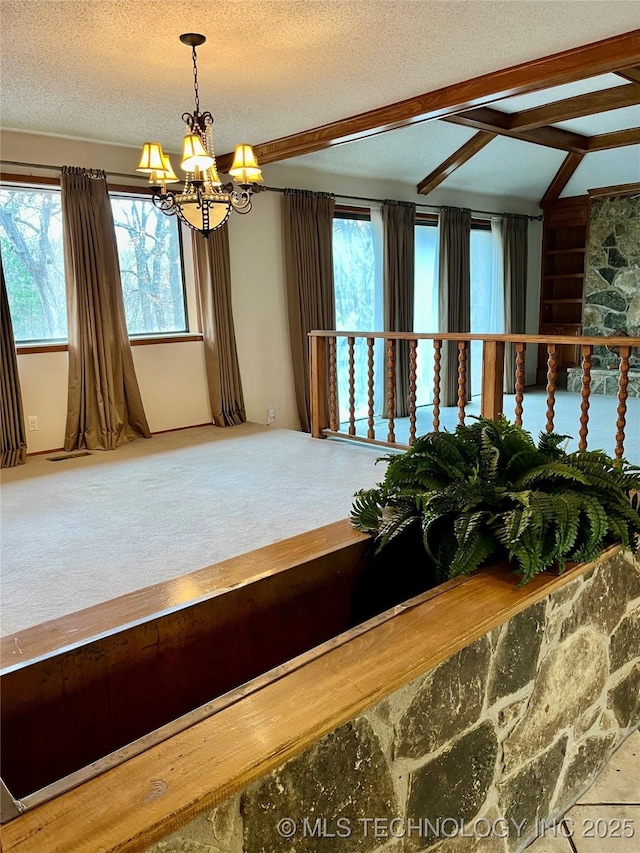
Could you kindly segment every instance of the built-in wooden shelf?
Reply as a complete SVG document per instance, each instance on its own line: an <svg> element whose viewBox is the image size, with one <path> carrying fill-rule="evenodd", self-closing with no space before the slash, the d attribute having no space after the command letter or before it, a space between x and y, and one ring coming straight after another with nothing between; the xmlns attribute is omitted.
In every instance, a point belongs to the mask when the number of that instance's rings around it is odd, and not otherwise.
<svg viewBox="0 0 640 853"><path fill-rule="evenodd" d="M586 244L588 221L588 196L559 199L555 204L545 210L544 217L539 331L543 334L580 334L582 330L582 310L584 295ZM563 375L568 367L576 366L580 360L579 346L561 345L556 350L556 370ZM547 347L540 346L538 357L538 379L543 382L547 371Z"/></svg>
<svg viewBox="0 0 640 853"><path fill-rule="evenodd" d="M558 273L546 274L545 273L544 278L548 280L561 279L577 279L584 280L584 273L570 273L556 272Z"/></svg>
<svg viewBox="0 0 640 853"><path fill-rule="evenodd" d="M569 249L561 249L549 250L546 254L551 256L555 255L578 254L583 254L586 252L586 248L573 248Z"/></svg>

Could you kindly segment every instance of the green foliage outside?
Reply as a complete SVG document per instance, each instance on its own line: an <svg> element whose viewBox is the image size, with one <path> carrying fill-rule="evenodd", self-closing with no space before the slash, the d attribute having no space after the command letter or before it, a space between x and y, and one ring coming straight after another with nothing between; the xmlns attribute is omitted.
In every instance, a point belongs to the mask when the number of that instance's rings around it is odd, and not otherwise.
<svg viewBox="0 0 640 853"><path fill-rule="evenodd" d="M471 425L459 425L454 433L434 432L417 439L408 452L382 457L389 463L384 481L378 487L356 493L351 518L354 527L376 536L378 549L420 525L426 558L434 564L439 582L470 572L487 562L512 561L524 584L552 565L563 571L566 561L589 561L595 559L607 543L617 543L636 552L640 533L640 515L637 502L629 503L630 492L640 489L640 470L623 460L613 460L600 450L568 453L561 447L567 436L541 433L537 446L529 433L503 418L498 422L479 418Z"/></svg>

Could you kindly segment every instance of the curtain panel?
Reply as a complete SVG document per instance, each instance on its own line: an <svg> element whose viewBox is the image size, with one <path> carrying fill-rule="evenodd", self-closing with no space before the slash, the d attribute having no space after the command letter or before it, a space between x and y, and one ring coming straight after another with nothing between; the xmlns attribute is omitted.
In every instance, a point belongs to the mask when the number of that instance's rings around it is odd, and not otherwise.
<svg viewBox="0 0 640 853"><path fill-rule="evenodd" d="M1 300L0 307L1 340L0 407L1 433L1 468L12 467L25 463L26 458L26 438L16 351L1 254L0 257Z"/></svg>
<svg viewBox="0 0 640 853"><path fill-rule="evenodd" d="M412 332L414 317L415 237L416 204L410 202L388 201L383 203L382 212L384 232L384 331ZM409 341L399 340L396 345L395 406L395 417L407 417L409 413ZM385 394L383 408L383 418L388 415L387 399Z"/></svg>
<svg viewBox="0 0 640 853"><path fill-rule="evenodd" d="M439 227L439 326L442 332L451 332L470 333L470 248L471 210L448 207L442 207L440 212ZM458 398L458 349L455 340L443 345L441 397L441 406L455 406ZM470 381L469 358L467 358L467 396L470 400Z"/></svg>
<svg viewBox="0 0 640 853"><path fill-rule="evenodd" d="M206 375L213 423L221 428L246 422L245 407L239 366L232 309L230 259L228 225L224 224L222 228L215 230L206 238L194 231L192 237L195 260L196 277L204 343Z"/></svg>
<svg viewBox="0 0 640 853"><path fill-rule="evenodd" d="M297 408L302 431L310 432L310 391L308 334L312 329L329 330L335 328L335 305L333 271L333 217L336 200L329 194L287 189L283 198L285 270L290 340Z"/></svg>
<svg viewBox="0 0 640 853"><path fill-rule="evenodd" d="M528 216L514 214L505 214L502 226L503 264L505 303L505 332L509 334L525 333L526 294L528 255ZM507 344L505 355L505 392L509 394L515 393L515 344Z"/></svg>
<svg viewBox="0 0 640 853"><path fill-rule="evenodd" d="M150 437L133 363L125 316L115 232L105 172L64 166L61 177L61 194L68 315L69 364L68 408L64 448L69 451L79 448L111 450L139 437Z"/></svg>

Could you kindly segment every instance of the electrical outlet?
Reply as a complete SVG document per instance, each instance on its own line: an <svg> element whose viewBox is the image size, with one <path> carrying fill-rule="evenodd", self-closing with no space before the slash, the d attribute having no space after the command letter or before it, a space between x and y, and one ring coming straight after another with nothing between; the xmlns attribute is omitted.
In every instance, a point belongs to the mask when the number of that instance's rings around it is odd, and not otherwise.
<svg viewBox="0 0 640 853"><path fill-rule="evenodd" d="M39 429L38 424L38 419L36 415L32 416L28 416L28 426L30 431L36 431Z"/></svg>
<svg viewBox="0 0 640 853"><path fill-rule="evenodd" d="M275 420L276 418L275 409L270 407L267 414L268 416L268 424L272 424Z"/></svg>

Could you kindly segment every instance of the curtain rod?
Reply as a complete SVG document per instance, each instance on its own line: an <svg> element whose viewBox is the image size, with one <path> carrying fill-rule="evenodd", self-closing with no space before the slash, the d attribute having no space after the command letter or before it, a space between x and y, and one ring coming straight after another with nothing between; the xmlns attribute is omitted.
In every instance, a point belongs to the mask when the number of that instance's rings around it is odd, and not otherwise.
<svg viewBox="0 0 640 853"><path fill-rule="evenodd" d="M57 171L62 171L63 166L50 165L4 160L0 160L0 164L28 168ZM333 197L346 200L381 203L386 200L383 199L331 193ZM106 171L106 176L140 180L145 176ZM490 216L505 216L504 212L480 210L473 209L472 213ZM280 193L284 193L287 189L281 187L261 186L259 191L264 191ZM434 205L423 203L416 203L416 207L434 210L439 210L443 205ZM542 221L544 215L527 215L527 219L531 221Z"/></svg>
<svg viewBox="0 0 640 853"><path fill-rule="evenodd" d="M335 198L347 200L380 203L384 203L385 199L358 196L349 194L328 193ZM474 209L470 212L477 214L481 214L500 217L507 215L504 211L500 212ZM266 186L261 186L259 191L266 191L282 193L286 192L286 188ZM416 207L432 209L438 211L445 205L434 205L423 203L416 203ZM539 215L526 215L526 219L534 221L543 221L543 214Z"/></svg>

